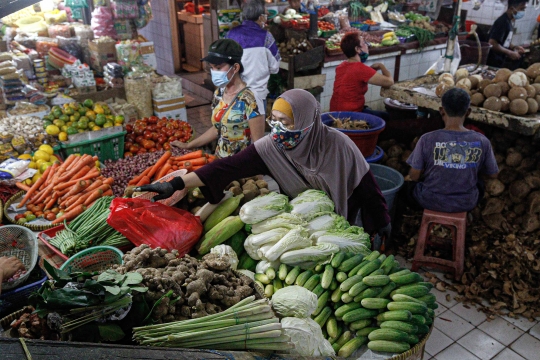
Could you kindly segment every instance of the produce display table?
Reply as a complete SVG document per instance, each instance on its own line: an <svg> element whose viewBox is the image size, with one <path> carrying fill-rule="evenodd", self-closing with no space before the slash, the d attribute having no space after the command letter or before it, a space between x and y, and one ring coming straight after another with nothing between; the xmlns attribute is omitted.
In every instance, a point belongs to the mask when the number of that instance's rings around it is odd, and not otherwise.
<svg viewBox="0 0 540 360"><path fill-rule="evenodd" d="M441 105L441 99L432 94L438 83L438 75L428 75L419 77L413 80L407 80L396 83L388 89L381 88L381 96L386 97L403 102L434 110L438 110ZM487 109L473 106L468 119L509 130L523 135L530 136L540 137L540 119L539 115L516 116L509 113L505 113L488 110Z"/></svg>

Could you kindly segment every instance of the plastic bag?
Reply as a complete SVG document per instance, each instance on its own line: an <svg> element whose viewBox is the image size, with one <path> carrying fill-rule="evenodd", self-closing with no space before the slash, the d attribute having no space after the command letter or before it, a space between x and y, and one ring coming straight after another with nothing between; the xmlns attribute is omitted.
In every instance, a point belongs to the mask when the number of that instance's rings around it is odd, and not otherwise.
<svg viewBox="0 0 540 360"><path fill-rule="evenodd" d="M453 76L458 69L461 59L461 55L459 43L457 37L455 40L453 57L450 68L450 72ZM441 56L426 72L425 75L440 74L444 72L445 56Z"/></svg>
<svg viewBox="0 0 540 360"><path fill-rule="evenodd" d="M112 201L110 208L111 212L107 220L108 224L121 233L132 242L136 246L143 244L147 244L153 248L160 247L169 250L177 249L181 256L186 255L197 242L202 234L203 228L199 218L184 210L167 206L160 203L147 200L134 198L133 199L117 198Z"/></svg>
<svg viewBox="0 0 540 360"><path fill-rule="evenodd" d="M15 178L27 170L30 162L30 160L20 160L11 158L1 163L0 164L0 180L7 180Z"/></svg>
<svg viewBox="0 0 540 360"><path fill-rule="evenodd" d="M83 60L83 49L80 44L80 39L77 37L73 37L67 38L60 36L57 37L58 43L58 47L73 56L80 60Z"/></svg>

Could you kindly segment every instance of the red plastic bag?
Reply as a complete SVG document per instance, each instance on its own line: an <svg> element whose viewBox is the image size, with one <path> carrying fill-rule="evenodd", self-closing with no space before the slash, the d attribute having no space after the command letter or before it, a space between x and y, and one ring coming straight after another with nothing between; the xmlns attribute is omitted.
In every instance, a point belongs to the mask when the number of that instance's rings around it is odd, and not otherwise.
<svg viewBox="0 0 540 360"><path fill-rule="evenodd" d="M133 198L134 199L116 198L112 202L110 208L111 212L107 220L108 224L121 233L135 245L148 244L151 248L160 247L169 250L177 249L181 257L189 252L199 239L203 231L203 226L199 218L184 210L167 206L157 202L153 203L149 200Z"/></svg>

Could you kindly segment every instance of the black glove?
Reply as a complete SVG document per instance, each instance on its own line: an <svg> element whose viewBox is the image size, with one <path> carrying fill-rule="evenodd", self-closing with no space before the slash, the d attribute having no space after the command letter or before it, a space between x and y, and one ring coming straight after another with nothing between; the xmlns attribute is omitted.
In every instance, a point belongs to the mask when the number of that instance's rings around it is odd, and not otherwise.
<svg viewBox="0 0 540 360"><path fill-rule="evenodd" d="M391 223L388 223L387 225L377 230L377 232L374 237L373 242L373 250L378 250L385 247L384 245L387 240L389 240L392 228Z"/></svg>
<svg viewBox="0 0 540 360"><path fill-rule="evenodd" d="M185 183L181 177L177 177L169 182L158 183L147 185L145 185L135 188L134 191L144 191L155 192L159 195L154 196L151 201L153 202L171 197L176 191L185 189Z"/></svg>

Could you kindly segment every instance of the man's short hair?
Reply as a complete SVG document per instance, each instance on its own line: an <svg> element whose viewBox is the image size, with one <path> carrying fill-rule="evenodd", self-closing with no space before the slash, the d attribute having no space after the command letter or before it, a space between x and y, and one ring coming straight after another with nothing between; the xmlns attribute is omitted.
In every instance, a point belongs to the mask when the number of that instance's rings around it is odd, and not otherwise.
<svg viewBox="0 0 540 360"><path fill-rule="evenodd" d="M458 88L452 88L445 93L442 98L442 106L449 117L461 117L465 116L470 106L470 97L466 91L462 89Z"/></svg>
<svg viewBox="0 0 540 360"><path fill-rule="evenodd" d="M529 1L527 0L508 0L508 7L516 7L523 3L527 3Z"/></svg>
<svg viewBox="0 0 540 360"><path fill-rule="evenodd" d="M344 54L349 58L354 57L357 53L356 47L361 47L361 43L359 34L356 32L350 32L345 35L342 39L341 44L340 46Z"/></svg>
<svg viewBox="0 0 540 360"><path fill-rule="evenodd" d="M264 0L248 0L242 7L242 16L244 20L248 20L255 21L262 15L266 13Z"/></svg>

